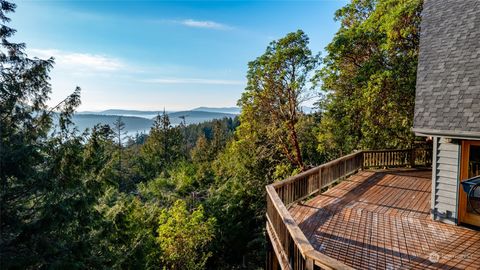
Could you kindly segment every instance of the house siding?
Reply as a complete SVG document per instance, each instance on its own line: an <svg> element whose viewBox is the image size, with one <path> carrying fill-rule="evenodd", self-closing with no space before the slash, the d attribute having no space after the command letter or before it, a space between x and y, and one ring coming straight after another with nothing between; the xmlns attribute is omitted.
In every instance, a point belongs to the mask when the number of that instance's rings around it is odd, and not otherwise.
<svg viewBox="0 0 480 270"><path fill-rule="evenodd" d="M433 183L432 196L432 218L446 223L455 224L457 223L458 180L459 171L460 149L461 149L459 141L453 140L447 140L441 137L434 137L434 160L432 165L433 169L432 179Z"/></svg>

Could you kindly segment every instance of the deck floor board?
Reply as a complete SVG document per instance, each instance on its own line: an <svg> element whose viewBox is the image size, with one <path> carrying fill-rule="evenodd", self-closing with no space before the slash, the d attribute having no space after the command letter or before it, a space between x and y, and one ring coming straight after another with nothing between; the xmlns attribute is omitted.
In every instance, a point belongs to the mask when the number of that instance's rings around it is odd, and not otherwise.
<svg viewBox="0 0 480 270"><path fill-rule="evenodd" d="M430 214L431 186L431 170L414 170L398 169L400 170L361 171L321 194L307 201L294 204L289 210L295 220L315 249L346 264L358 269L480 269L480 231L458 226L450 225L431 220Z"/></svg>

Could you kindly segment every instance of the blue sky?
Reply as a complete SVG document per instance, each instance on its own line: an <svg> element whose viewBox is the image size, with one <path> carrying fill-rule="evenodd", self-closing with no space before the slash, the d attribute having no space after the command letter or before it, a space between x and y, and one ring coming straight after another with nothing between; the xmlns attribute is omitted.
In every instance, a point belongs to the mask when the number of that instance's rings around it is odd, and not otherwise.
<svg viewBox="0 0 480 270"><path fill-rule="evenodd" d="M71 92L78 84L82 89L82 104L79 110L100 110L113 108L134 109L156 109L179 110L203 106L222 107L235 105L245 86L246 80L247 63L262 54L269 42L297 29L303 29L310 38L310 47L315 52L321 51L331 40L340 25L332 19L336 10L347 3L343 0L305 1L217 1L213 2L193 1L182 2L152 1L23 1L17 2L17 12L11 15L11 26L18 30L14 40L26 42L29 55L43 58L54 56L57 64L51 74L53 91L50 104L55 104Z"/></svg>

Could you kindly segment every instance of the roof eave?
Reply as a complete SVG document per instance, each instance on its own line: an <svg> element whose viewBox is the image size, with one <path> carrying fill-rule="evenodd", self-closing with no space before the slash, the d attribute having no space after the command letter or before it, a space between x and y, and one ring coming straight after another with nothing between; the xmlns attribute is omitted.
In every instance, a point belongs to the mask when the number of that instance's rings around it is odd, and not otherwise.
<svg viewBox="0 0 480 270"><path fill-rule="evenodd" d="M465 139L480 140L480 132L472 131L450 130L438 130L432 129L418 128L414 128L412 129L416 136L423 136L442 137L446 137L454 139Z"/></svg>

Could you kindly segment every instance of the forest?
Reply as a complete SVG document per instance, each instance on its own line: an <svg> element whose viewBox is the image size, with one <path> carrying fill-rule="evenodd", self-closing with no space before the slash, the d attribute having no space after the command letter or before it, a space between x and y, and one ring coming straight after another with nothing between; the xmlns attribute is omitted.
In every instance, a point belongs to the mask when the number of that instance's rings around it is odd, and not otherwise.
<svg viewBox="0 0 480 270"><path fill-rule="evenodd" d="M410 148L415 139L412 129L420 21L422 0L353 0L335 13L335 20L339 21L340 27L322 55L309 49L309 37L300 29L266 45L265 52L248 63L247 86L238 101L241 113L237 119L226 118L198 124L173 126L167 114L157 115L149 134L126 139L121 118L113 126L98 125L89 130L76 130L71 117L81 102L81 88L72 86L72 94L54 108L46 106L51 90L49 73L54 67L54 59L28 58L25 44L12 41L16 30L11 28L9 16L17 8L14 3L0 0L1 41L0 62L0 219L1 228L0 267L6 269L262 269L265 263L265 185L280 180L358 149ZM304 101L314 99L318 111L309 115L299 110Z"/></svg>

